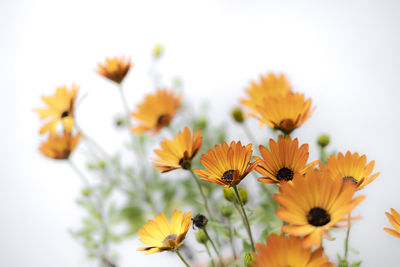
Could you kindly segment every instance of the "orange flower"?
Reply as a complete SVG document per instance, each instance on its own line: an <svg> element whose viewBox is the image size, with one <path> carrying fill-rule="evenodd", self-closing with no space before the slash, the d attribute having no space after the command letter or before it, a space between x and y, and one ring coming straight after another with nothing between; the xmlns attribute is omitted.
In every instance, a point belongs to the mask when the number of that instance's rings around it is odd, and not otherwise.
<svg viewBox="0 0 400 267"><path fill-rule="evenodd" d="M311 109L311 105L312 103L311 99L305 100L304 94L296 93L288 94L282 96L264 98L262 104L256 107L257 113L252 115L260 121L260 125L262 126L266 124L271 127L275 129L279 130L288 135L295 129L301 126L312 114L315 108Z"/></svg>
<svg viewBox="0 0 400 267"><path fill-rule="evenodd" d="M79 133L74 136L70 133L65 133L61 135L50 135L47 140L40 145L39 150L41 153L47 157L55 159L68 159L71 153L72 153L82 137L80 133Z"/></svg>
<svg viewBox="0 0 400 267"><path fill-rule="evenodd" d="M119 84L122 83L122 82L129 71L132 65L130 59L126 59L124 58L126 57L122 56L120 57L106 58L106 62L104 64L98 63L98 68L96 71L98 74L102 76Z"/></svg>
<svg viewBox="0 0 400 267"><path fill-rule="evenodd" d="M52 135L56 135L59 129L59 125L63 125L63 131L67 133L71 133L74 123L74 119L73 115L74 111L74 105L77 95L79 88L74 84L72 84L71 90L68 90L66 86L57 87L55 94L52 96L47 97L42 95L42 100L47 104L48 108L38 109L34 109L40 116L40 120L46 120L45 124L40 128L40 134L45 134L43 133L48 132Z"/></svg>
<svg viewBox="0 0 400 267"><path fill-rule="evenodd" d="M243 98L241 101L242 105L250 109L250 114L257 114L257 106L262 106L264 98L271 97L284 96L291 92L291 87L289 81L284 74L276 75L271 72L267 74L260 76L260 82L252 81L246 91L248 95L247 99Z"/></svg>
<svg viewBox="0 0 400 267"><path fill-rule="evenodd" d="M328 235L328 230L333 227L337 227L337 224L357 206L366 196L359 196L353 199L356 187L349 183L344 183L340 180L329 179L324 172L314 169L312 169L307 172L305 177L299 175L290 183L282 183L280 186L280 194L275 194L274 199L283 207L275 211L276 215L291 225L282 226L282 231L291 235L298 236L304 236L303 243L304 247L308 247L321 244L323 234Z"/></svg>
<svg viewBox="0 0 400 267"><path fill-rule="evenodd" d="M255 161L249 165L252 153L252 145L242 146L240 141L237 143L232 141L229 147L226 142L222 142L222 146L216 145L215 146L214 150L210 149L207 154L203 154L200 160L202 164L207 170L197 169L193 170L199 175L201 180L203 180L219 184L225 187L231 187L236 185L256 167L258 162Z"/></svg>
<svg viewBox="0 0 400 267"><path fill-rule="evenodd" d="M380 174L379 172L372 175L371 174L374 167L374 161L372 161L367 164L367 159L365 155L360 157L358 153L351 153L349 150L344 157L342 153L338 153L337 157L332 154L327 160L328 167L320 162L320 167L322 171L328 172L332 179L339 179L345 181L351 181L357 184L358 189L361 189L365 186L373 181Z"/></svg>
<svg viewBox="0 0 400 267"><path fill-rule="evenodd" d="M161 150L155 150L155 153L160 157L156 159L153 159L153 163L158 166L154 167L154 169L159 170L163 172L167 172L179 168L190 169L192 159L196 156L200 149L202 145L202 139L200 130L197 131L196 135L192 134L191 133L188 127L185 127L183 131L181 131L171 140L165 139L165 141L161 143Z"/></svg>
<svg viewBox="0 0 400 267"><path fill-rule="evenodd" d="M304 248L302 245L302 238L291 236L286 237L282 234L279 236L272 234L266 239L266 245L260 244L261 243L256 244L256 248L257 252L253 253L256 262L251 266L256 267L281 267L285 266L296 267L333 267L333 263L329 263L329 259L322 254L324 250L322 247L313 251L309 248Z"/></svg>
<svg viewBox="0 0 400 267"><path fill-rule="evenodd" d="M312 169L318 164L318 160L314 161L307 165L307 161L309 156L308 148L308 144L303 144L299 149L298 144L298 138L292 140L290 136L285 137L279 137L278 144L272 139L270 139L269 144L270 149L269 150L261 144L259 148L263 160L256 156L253 157L260 162L259 163L255 170L266 177L258 178L259 182L281 184L279 183L291 182L295 174L299 174L304 175L308 169Z"/></svg>
<svg viewBox="0 0 400 267"><path fill-rule="evenodd" d="M391 209L391 214L387 212L385 212L385 213L389 220L391 224L395 229L385 228L384 229L385 231L395 237L400 238L400 215L397 211L392 208Z"/></svg>
<svg viewBox="0 0 400 267"><path fill-rule="evenodd" d="M137 111L131 113L131 116L139 121L140 124L138 126L131 128L131 131L135 133L143 133L147 131L153 131L153 134L157 134L162 128L169 125L175 115L176 111L181 103L182 96L181 94L176 97L173 90L169 91L166 89L158 89L155 94L150 94L146 96L144 102L137 106Z"/></svg>

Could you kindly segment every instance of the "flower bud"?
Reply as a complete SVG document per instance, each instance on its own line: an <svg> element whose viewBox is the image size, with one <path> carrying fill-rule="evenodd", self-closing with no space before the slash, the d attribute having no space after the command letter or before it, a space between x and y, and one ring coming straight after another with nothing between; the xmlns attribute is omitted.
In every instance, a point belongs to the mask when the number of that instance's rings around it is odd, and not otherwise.
<svg viewBox="0 0 400 267"><path fill-rule="evenodd" d="M205 216L201 214L197 214L192 220L193 220L193 223L196 227L201 229L205 227L208 221L208 220Z"/></svg>
<svg viewBox="0 0 400 267"><path fill-rule="evenodd" d="M235 198L234 193L232 188L226 187L224 188L223 189L223 194L225 199L231 202L235 201Z"/></svg>
<svg viewBox="0 0 400 267"><path fill-rule="evenodd" d="M233 209L231 205L224 205L226 206L222 206L221 210L222 216L226 217L227 218L228 218L232 215L233 211Z"/></svg>
<svg viewBox="0 0 400 267"><path fill-rule="evenodd" d="M101 160L99 160L98 165L100 168L104 169L106 165L105 161Z"/></svg>
<svg viewBox="0 0 400 267"><path fill-rule="evenodd" d="M231 114L234 120L239 123L243 123L244 121L243 113L240 107L237 107L232 110Z"/></svg>
<svg viewBox="0 0 400 267"><path fill-rule="evenodd" d="M319 146L323 148L324 147L325 147L329 144L330 140L330 139L329 135L325 134L321 134L318 138L318 141L317 142Z"/></svg>
<svg viewBox="0 0 400 267"><path fill-rule="evenodd" d="M204 244L208 241L208 239L206 235L202 229L200 229L195 235L196 239L199 243Z"/></svg>
<svg viewBox="0 0 400 267"><path fill-rule="evenodd" d="M156 59L160 57L161 57L161 56L163 52L163 46L160 44L156 44L155 46L154 44L153 51L153 55L155 59L156 57Z"/></svg>
<svg viewBox="0 0 400 267"><path fill-rule="evenodd" d="M246 204L248 200L248 195L247 190L243 188L240 188L238 189L239 195L244 205L245 204Z"/></svg>
<svg viewBox="0 0 400 267"><path fill-rule="evenodd" d="M86 197L88 197L90 195L91 191L89 188L83 188L81 192L82 195Z"/></svg>
<svg viewBox="0 0 400 267"><path fill-rule="evenodd" d="M251 265L254 261L254 257L252 253L248 252L246 252L244 258L244 262L246 266L251 266Z"/></svg>

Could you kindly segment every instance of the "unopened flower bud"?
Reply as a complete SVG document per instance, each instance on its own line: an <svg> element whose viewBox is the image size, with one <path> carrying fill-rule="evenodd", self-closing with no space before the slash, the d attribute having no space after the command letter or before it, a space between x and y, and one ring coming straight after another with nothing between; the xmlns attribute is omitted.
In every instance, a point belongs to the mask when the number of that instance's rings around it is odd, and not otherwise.
<svg viewBox="0 0 400 267"><path fill-rule="evenodd" d="M234 120L239 123L243 123L244 121L243 113L240 107L237 107L232 110L231 114Z"/></svg>
<svg viewBox="0 0 400 267"><path fill-rule="evenodd" d="M155 59L156 57L156 59L160 57L161 56L163 52L163 48L162 44L156 44L153 48L153 55Z"/></svg>
<svg viewBox="0 0 400 267"><path fill-rule="evenodd" d="M232 215L233 211L233 209L231 205L224 205L226 206L222 206L221 210L222 216L226 217L227 218L228 218Z"/></svg>
<svg viewBox="0 0 400 267"><path fill-rule="evenodd" d="M231 202L233 202L235 199L234 193L232 188L226 187L224 188L223 189L223 194L225 199Z"/></svg>
<svg viewBox="0 0 400 267"><path fill-rule="evenodd" d="M192 220L193 220L193 224L198 228L202 229L203 228L207 225L208 220L205 216L201 214L197 214Z"/></svg>
<svg viewBox="0 0 400 267"><path fill-rule="evenodd" d="M254 261L254 257L252 253L248 252L246 252L244 258L244 262L246 266L251 266L251 265Z"/></svg>
<svg viewBox="0 0 400 267"><path fill-rule="evenodd" d="M204 244L208 241L208 239L206 235L202 229L200 229L195 235L196 239L199 243Z"/></svg>
<svg viewBox="0 0 400 267"><path fill-rule="evenodd" d="M82 195L88 197L90 195L91 191L89 188L83 188L81 192Z"/></svg>
<svg viewBox="0 0 400 267"><path fill-rule="evenodd" d="M245 204L246 204L248 200L248 195L247 190L243 188L240 188L238 189L239 195L244 205Z"/></svg>
<svg viewBox="0 0 400 267"><path fill-rule="evenodd" d="M105 161L101 160L99 160L98 165L100 168L104 169L106 165Z"/></svg>
<svg viewBox="0 0 400 267"><path fill-rule="evenodd" d="M322 147L322 148L328 145L330 141L330 139L329 135L325 134L321 134L318 138L318 142L317 140L318 145Z"/></svg>

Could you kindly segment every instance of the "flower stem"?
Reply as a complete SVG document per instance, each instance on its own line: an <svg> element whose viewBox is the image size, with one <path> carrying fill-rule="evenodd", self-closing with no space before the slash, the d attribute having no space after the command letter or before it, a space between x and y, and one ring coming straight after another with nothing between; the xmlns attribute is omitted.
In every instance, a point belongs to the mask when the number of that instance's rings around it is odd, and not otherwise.
<svg viewBox="0 0 400 267"><path fill-rule="evenodd" d="M225 267L224 266L226 265L224 265L222 257L220 253L216 247L214 243L210 237L205 227L204 226L203 230L211 244L213 248L219 259L221 266Z"/></svg>
<svg viewBox="0 0 400 267"><path fill-rule="evenodd" d="M230 244L231 244L232 253L235 261L236 259L237 261L237 257L235 248L233 240L232 228L232 224L230 219L228 218L229 236L228 236Z"/></svg>
<svg viewBox="0 0 400 267"><path fill-rule="evenodd" d="M198 179L192 169L189 169L189 172L190 170L192 176L198 187L204 202L204 204L207 214L210 217L208 218L212 218L212 215L209 208L207 199L204 192Z"/></svg>
<svg viewBox="0 0 400 267"><path fill-rule="evenodd" d="M214 267L215 267L215 263L212 256L209 248L206 242L204 245L206 248L206 250L209 256L211 261L211 265Z"/></svg>
<svg viewBox="0 0 400 267"><path fill-rule="evenodd" d="M349 214L348 217L348 225L346 234L345 243L345 248L344 257L346 261L347 262L349 246L348 247L349 239L350 232L351 226L351 214Z"/></svg>
<svg viewBox="0 0 400 267"><path fill-rule="evenodd" d="M119 84L118 86L120 94L122 104L123 104L124 109L126 118L125 118L128 124L129 128L131 128L131 124L129 108L127 103L126 98L124 93L122 84Z"/></svg>
<svg viewBox="0 0 400 267"><path fill-rule="evenodd" d="M245 133L249 139L251 143L252 142L254 144L258 143L256 142L256 138L254 137L246 123L247 122L243 122L242 125Z"/></svg>
<svg viewBox="0 0 400 267"><path fill-rule="evenodd" d="M179 257L185 265L185 266L190 267L190 266L187 262L183 257L179 251L180 250L176 250L176 252Z"/></svg>
<svg viewBox="0 0 400 267"><path fill-rule="evenodd" d="M249 236L253 252L255 251L255 248L253 239L250 226L246 213L244 209L244 206L239 194L238 190L236 186L233 186L235 194L237 200L240 205L240 210L238 210L241 215L246 228L247 232ZM237 205L236 206L237 208Z"/></svg>

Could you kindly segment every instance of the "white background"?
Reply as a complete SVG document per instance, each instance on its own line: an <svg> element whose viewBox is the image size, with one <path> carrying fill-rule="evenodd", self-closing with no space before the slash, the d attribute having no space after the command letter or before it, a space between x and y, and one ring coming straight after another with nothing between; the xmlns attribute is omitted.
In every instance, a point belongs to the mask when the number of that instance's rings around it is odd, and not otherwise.
<svg viewBox="0 0 400 267"><path fill-rule="evenodd" d="M213 123L227 121L230 108L237 103L249 81L268 71L283 72L289 76L294 88L310 97L317 108L311 119L294 134L303 142L311 143L311 159L317 158L314 142L319 133L328 132L332 137L331 147L344 152L348 150L368 155L368 160L376 160L375 171L381 172L381 176L360 193L368 196L357 211L364 217L352 229L350 243L362 253L351 258L364 260L363 266L397 266L400 241L384 232L382 228L390 225L384 213L393 207L400 211L399 180L399 134L400 6L397 1L152 1L20 1L2 0L0 4L0 112L1 116L0 161L0 266L24 267L28 266L51 267L92 266L85 258L83 249L72 239L67 230L78 225L81 214L74 202L82 185L66 164L46 159L37 153L39 121L31 109L43 106L39 95L53 93L56 86L78 82L82 93L88 92L80 117L88 132L111 153L125 136L117 133L110 127L113 117L122 110L116 88L93 72L97 62L103 61L106 56L129 55L135 64L127 79L125 87L131 108L142 99L143 94L153 90L147 76L150 63L150 48L160 41L167 49L159 67L165 74L165 84L169 85L174 74L182 77L185 87L185 98L198 107L203 99L211 102ZM141 261L150 266L179 264L176 258L165 253L147 256L135 251L140 244L134 238L118 247L121 253L120 266L142 266ZM334 233L341 240L328 245L328 253L333 260L336 250L342 246L342 235ZM251 125L259 138L264 138L265 129L258 129L257 123L252 120ZM239 128L232 127L237 136L243 136Z"/></svg>

